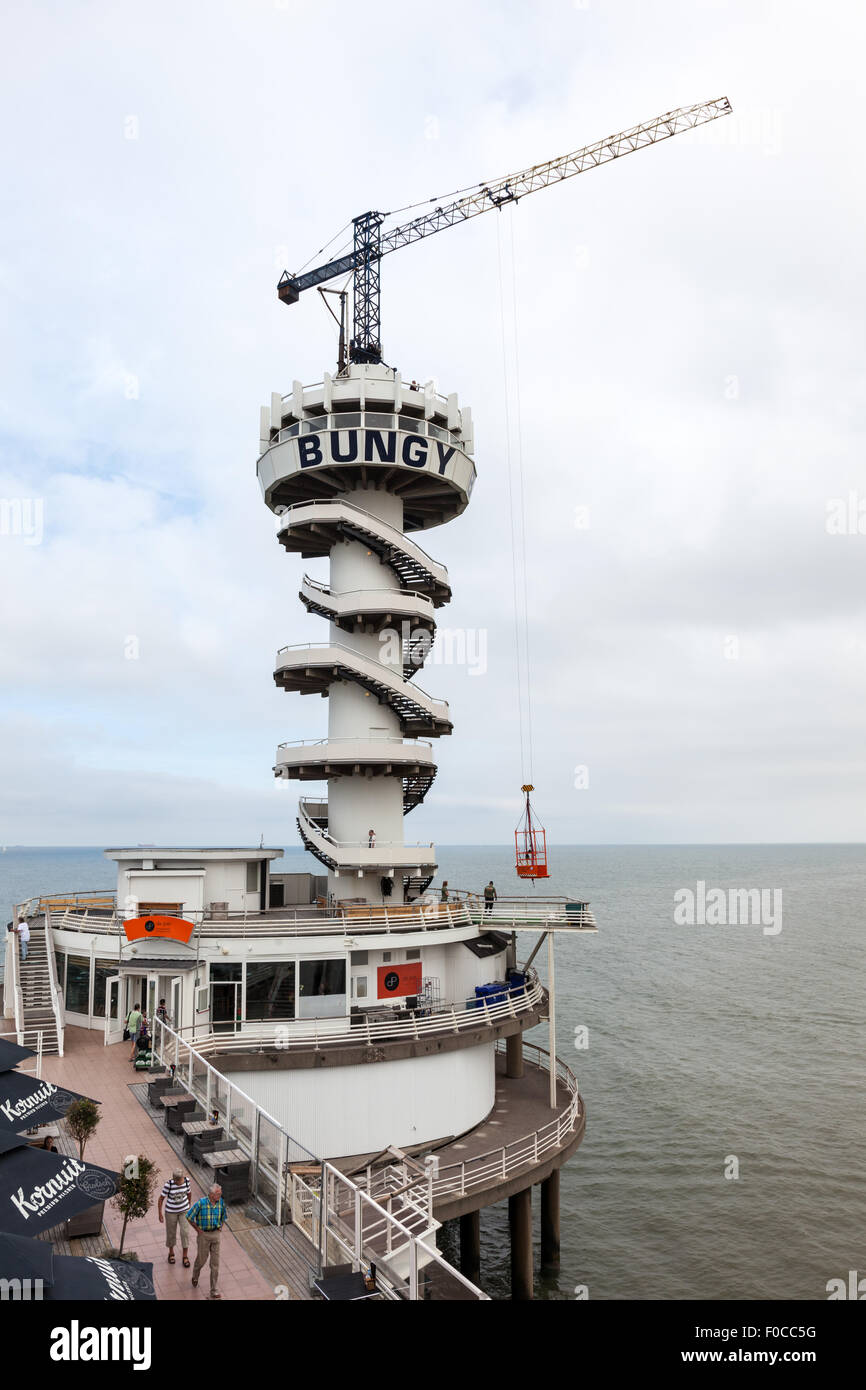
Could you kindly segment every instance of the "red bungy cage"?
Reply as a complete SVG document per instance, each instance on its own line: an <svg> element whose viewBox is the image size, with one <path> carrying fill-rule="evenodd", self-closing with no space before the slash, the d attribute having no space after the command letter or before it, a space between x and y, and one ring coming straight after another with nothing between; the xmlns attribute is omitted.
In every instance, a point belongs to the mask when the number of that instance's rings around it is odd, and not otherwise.
<svg viewBox="0 0 866 1390"><path fill-rule="evenodd" d="M549 877L547 858L546 833L544 829L534 818L528 794L534 789L533 784L525 784L521 789L525 795L526 801L523 819L515 832L516 872L519 878L532 880Z"/></svg>

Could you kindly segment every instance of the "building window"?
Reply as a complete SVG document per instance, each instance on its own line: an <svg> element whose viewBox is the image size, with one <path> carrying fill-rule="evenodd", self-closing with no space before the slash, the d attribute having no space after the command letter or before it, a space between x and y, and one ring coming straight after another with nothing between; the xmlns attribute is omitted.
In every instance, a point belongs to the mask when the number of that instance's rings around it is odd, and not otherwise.
<svg viewBox="0 0 866 1390"><path fill-rule="evenodd" d="M392 958L392 951L384 951L382 954L382 962L387 963L391 962Z"/></svg>
<svg viewBox="0 0 866 1390"><path fill-rule="evenodd" d="M335 959L303 960L299 961L299 984L298 1017L305 1018L342 1016L346 1013L346 958Z"/></svg>
<svg viewBox="0 0 866 1390"><path fill-rule="evenodd" d="M117 963L96 959L94 969L93 1017L105 1018L106 980L110 977L118 974ZM112 1018L116 1019L118 1015L118 997L119 991L116 991L113 1003Z"/></svg>
<svg viewBox="0 0 866 1390"><path fill-rule="evenodd" d="M411 949L407 949L405 956L406 961L415 961L421 959L421 953L420 948L415 948Z"/></svg>
<svg viewBox="0 0 866 1390"><path fill-rule="evenodd" d="M368 965L368 951L363 950L361 951L355 951L351 952L351 962L353 966L358 965Z"/></svg>
<svg viewBox="0 0 866 1390"><path fill-rule="evenodd" d="M55 951L55 958L58 986L62 995L64 993L65 987L66 952Z"/></svg>
<svg viewBox="0 0 866 1390"><path fill-rule="evenodd" d="M295 1015L295 962L248 962L246 968L246 1020L292 1019Z"/></svg>
<svg viewBox="0 0 866 1390"><path fill-rule="evenodd" d="M367 998L367 976L359 976L354 980L355 990L355 997L359 999Z"/></svg>
<svg viewBox="0 0 866 1390"><path fill-rule="evenodd" d="M69 955L67 961L65 991L65 1003L66 1011L87 1016L89 1011L90 963L89 958Z"/></svg>
<svg viewBox="0 0 866 1390"><path fill-rule="evenodd" d="M259 890L259 862L248 862L246 866L246 891L253 894Z"/></svg>

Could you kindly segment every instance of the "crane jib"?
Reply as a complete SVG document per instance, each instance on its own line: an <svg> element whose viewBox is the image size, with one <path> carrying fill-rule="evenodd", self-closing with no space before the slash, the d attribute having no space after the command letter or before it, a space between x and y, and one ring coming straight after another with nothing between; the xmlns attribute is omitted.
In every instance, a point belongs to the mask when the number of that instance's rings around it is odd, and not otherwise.
<svg viewBox="0 0 866 1390"><path fill-rule="evenodd" d="M296 303L302 291L344 274L354 272L354 334L349 349L353 361L382 361L379 334L379 263L384 255L451 226L519 199L538 190L731 113L730 100L725 97L673 111L558 158L477 187L473 191L449 203L439 205L404 224L381 233L383 214L370 212L353 219L355 245L349 253L294 278L286 272L279 281L278 296L284 303Z"/></svg>

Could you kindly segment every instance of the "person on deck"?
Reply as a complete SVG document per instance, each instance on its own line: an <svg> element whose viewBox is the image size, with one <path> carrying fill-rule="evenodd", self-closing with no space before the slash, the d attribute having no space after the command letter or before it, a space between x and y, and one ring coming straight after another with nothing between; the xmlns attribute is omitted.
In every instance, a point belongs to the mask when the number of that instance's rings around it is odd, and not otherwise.
<svg viewBox="0 0 866 1390"><path fill-rule="evenodd" d="M131 1044L130 1061L134 1061L136 1054L136 1040L141 1027L142 1019L142 1015L139 1003L135 1003L126 1020L126 1029L131 1040Z"/></svg>
<svg viewBox="0 0 866 1390"><path fill-rule="evenodd" d="M448 882L446 879L442 884L440 895L440 902L444 904L449 902L449 895Z"/></svg>
<svg viewBox="0 0 866 1390"><path fill-rule="evenodd" d="M158 1200L158 1215L160 1223L164 1223L166 1228L165 1241L168 1251L168 1264L175 1264L175 1244L179 1234L182 1248L183 1266L189 1269L190 1263L188 1252L189 1242L189 1224L185 1218L190 1206L190 1181L180 1166L173 1170L170 1178L163 1187Z"/></svg>
<svg viewBox="0 0 866 1390"><path fill-rule="evenodd" d="M485 912L488 913L492 912L494 903L497 898L497 893L492 878L485 887L484 890Z"/></svg>
<svg viewBox="0 0 866 1390"><path fill-rule="evenodd" d="M210 1299L220 1299L221 1295L217 1289L220 1263L220 1242L222 1229L227 1219L227 1209L222 1197L222 1188L218 1185L213 1185L206 1196L199 1199L186 1214L186 1219L197 1230L197 1250L191 1282L193 1287L198 1287L200 1274L205 1264L210 1260Z"/></svg>
<svg viewBox="0 0 866 1390"><path fill-rule="evenodd" d="M28 945L30 938L30 929L25 919L19 919L16 930L19 937L21 961L26 961Z"/></svg>

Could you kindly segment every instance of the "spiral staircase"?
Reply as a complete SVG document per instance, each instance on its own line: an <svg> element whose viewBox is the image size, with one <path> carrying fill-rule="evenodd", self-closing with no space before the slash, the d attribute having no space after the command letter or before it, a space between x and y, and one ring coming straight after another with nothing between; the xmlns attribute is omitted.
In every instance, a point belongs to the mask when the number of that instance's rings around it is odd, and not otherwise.
<svg viewBox="0 0 866 1390"><path fill-rule="evenodd" d="M274 768L276 777L328 783L328 798L301 796L296 824L303 845L328 870L331 901L402 904L422 894L437 872L434 845L404 843L403 817L423 802L437 774L430 741L453 732L448 705L422 689L416 679L436 634L436 611L452 597L447 570L405 532L443 524L465 508L473 482L471 418L452 398L403 384L397 372L378 364L350 366L341 376L307 389L296 383L290 397L273 397L269 420L263 420L259 477L267 503L278 516L278 539L288 553L330 559L327 581L304 574L298 596L307 611L329 622L328 640L280 648L275 665L274 682L288 692L320 695L329 701L328 734L325 739L281 744Z"/></svg>

